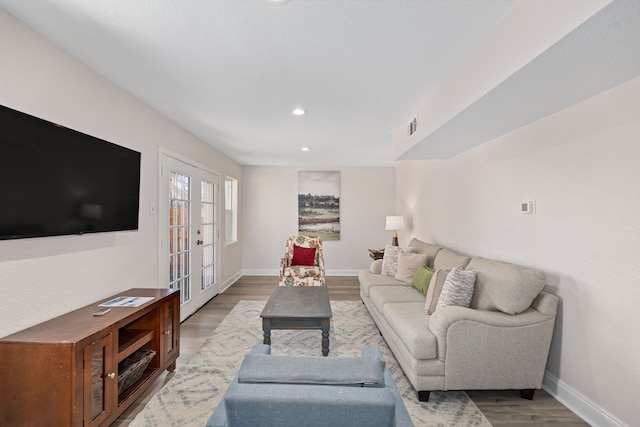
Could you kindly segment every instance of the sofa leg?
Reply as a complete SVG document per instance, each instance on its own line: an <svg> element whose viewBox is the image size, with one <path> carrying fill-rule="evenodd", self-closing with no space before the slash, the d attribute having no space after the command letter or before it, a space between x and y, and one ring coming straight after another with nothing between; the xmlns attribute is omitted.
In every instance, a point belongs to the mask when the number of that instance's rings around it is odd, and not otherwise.
<svg viewBox="0 0 640 427"><path fill-rule="evenodd" d="M421 402L428 402L429 400L430 395L430 391L418 391L418 400Z"/></svg>
<svg viewBox="0 0 640 427"><path fill-rule="evenodd" d="M535 389L524 389L519 391L522 399L533 400Z"/></svg>

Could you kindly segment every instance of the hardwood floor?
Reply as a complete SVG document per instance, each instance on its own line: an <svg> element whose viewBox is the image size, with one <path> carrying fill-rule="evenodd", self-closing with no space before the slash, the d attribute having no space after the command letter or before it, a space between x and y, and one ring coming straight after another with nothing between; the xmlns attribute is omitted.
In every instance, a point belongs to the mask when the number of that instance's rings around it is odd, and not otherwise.
<svg viewBox="0 0 640 427"><path fill-rule="evenodd" d="M521 399L518 391L468 391L467 393L493 426L559 426L563 427L586 426L589 425L543 390L537 390L532 401ZM177 362L177 369L192 357L205 340L240 300L267 300L277 284L277 279L273 277L257 276L244 276L223 293L217 296L181 324L180 356ZM338 277L326 277L330 300L360 300L358 279L352 276ZM145 394L114 422L111 426L127 426L142 409L148 400L174 375L165 372Z"/></svg>

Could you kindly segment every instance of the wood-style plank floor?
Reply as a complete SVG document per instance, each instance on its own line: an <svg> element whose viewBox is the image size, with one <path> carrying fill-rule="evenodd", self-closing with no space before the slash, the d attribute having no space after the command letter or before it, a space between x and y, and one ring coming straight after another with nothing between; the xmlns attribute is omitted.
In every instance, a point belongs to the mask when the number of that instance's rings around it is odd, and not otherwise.
<svg viewBox="0 0 640 427"><path fill-rule="evenodd" d="M589 425L543 390L537 390L532 401L521 399L517 391L468 391L467 393L493 426L559 426L563 427L586 426ZM177 369L192 357L205 340L240 300L267 300L277 283L277 278L262 276L244 276L222 293L215 297L193 315L181 324L180 356L177 362ZM327 277L327 286L331 300L360 300L358 278L350 276L340 277ZM143 408L147 401L157 393L173 374L164 373L133 405L114 422L111 426L127 426Z"/></svg>

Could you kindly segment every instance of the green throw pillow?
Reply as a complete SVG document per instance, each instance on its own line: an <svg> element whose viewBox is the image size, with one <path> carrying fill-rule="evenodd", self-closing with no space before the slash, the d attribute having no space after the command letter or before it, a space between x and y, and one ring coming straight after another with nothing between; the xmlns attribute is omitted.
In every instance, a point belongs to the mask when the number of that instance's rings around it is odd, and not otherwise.
<svg viewBox="0 0 640 427"><path fill-rule="evenodd" d="M421 265L417 270L414 275L411 283L412 287L418 290L424 295L426 295L428 290L429 284L434 273L434 270L430 268L425 265Z"/></svg>

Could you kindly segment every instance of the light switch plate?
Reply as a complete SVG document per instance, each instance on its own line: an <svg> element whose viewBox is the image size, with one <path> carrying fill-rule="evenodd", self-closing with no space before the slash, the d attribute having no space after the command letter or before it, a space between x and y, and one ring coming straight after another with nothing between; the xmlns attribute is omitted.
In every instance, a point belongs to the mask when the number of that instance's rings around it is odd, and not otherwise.
<svg viewBox="0 0 640 427"><path fill-rule="evenodd" d="M534 214L535 212L535 201L531 200L529 201L523 201L521 204L521 212L525 214Z"/></svg>

